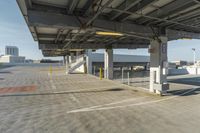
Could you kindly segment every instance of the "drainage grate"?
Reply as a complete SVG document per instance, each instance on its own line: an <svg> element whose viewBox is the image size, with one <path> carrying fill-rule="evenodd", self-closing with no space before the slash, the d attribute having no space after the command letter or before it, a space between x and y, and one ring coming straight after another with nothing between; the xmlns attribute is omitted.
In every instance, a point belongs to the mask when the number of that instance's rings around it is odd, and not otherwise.
<svg viewBox="0 0 200 133"><path fill-rule="evenodd" d="M29 86L25 86L11 87L0 88L0 94L9 93L25 92L32 92L36 90L36 86L35 85L31 85Z"/></svg>

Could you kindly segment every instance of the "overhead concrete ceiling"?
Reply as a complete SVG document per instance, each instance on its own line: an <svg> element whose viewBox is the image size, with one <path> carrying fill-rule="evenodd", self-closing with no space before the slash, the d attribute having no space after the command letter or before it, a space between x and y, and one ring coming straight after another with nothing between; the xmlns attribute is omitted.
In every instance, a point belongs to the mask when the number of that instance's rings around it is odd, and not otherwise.
<svg viewBox="0 0 200 133"><path fill-rule="evenodd" d="M183 38L189 38L200 39L200 0L17 0L19 6L35 41L38 41L40 48L45 56L58 56L67 54L71 49L89 49L112 48L147 48L151 39L161 34L166 31L166 34L169 40L173 40ZM95 31L105 31L118 32L123 34L123 36L107 36L97 35Z"/></svg>

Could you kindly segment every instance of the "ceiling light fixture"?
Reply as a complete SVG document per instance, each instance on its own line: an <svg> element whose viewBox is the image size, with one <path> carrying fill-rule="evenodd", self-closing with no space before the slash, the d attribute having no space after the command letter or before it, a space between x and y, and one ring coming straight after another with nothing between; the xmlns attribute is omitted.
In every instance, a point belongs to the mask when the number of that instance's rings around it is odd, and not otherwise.
<svg viewBox="0 0 200 133"><path fill-rule="evenodd" d="M100 31L96 32L97 35L101 35L110 36L123 36L123 34L122 33L112 32L105 32Z"/></svg>

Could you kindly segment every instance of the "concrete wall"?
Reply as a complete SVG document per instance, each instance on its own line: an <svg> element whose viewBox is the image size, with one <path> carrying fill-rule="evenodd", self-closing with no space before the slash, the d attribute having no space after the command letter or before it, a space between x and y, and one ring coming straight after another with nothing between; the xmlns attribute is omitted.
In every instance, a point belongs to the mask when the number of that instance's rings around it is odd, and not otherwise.
<svg viewBox="0 0 200 133"><path fill-rule="evenodd" d="M4 67L17 66L25 66L38 67L42 67L53 66L64 67L66 67L62 65L64 64L58 63L1 63L0 65Z"/></svg>
<svg viewBox="0 0 200 133"><path fill-rule="evenodd" d="M150 61L150 57L149 56L145 56L131 55L124 55L114 54L113 57L113 62L148 62ZM91 58L92 62L104 62L104 54L98 53L91 53Z"/></svg>
<svg viewBox="0 0 200 133"><path fill-rule="evenodd" d="M186 70L188 69L169 69L168 71L168 75L181 75L188 74L190 73Z"/></svg>
<svg viewBox="0 0 200 133"><path fill-rule="evenodd" d="M10 56L3 56L1 57L0 58L0 63L10 63Z"/></svg>
<svg viewBox="0 0 200 133"><path fill-rule="evenodd" d="M19 56L10 56L10 62L13 63L24 63L25 61L25 57Z"/></svg>
<svg viewBox="0 0 200 133"><path fill-rule="evenodd" d="M188 67L189 68L175 69L169 69L168 71L168 75L182 75L187 74L196 75L200 75L200 68Z"/></svg>

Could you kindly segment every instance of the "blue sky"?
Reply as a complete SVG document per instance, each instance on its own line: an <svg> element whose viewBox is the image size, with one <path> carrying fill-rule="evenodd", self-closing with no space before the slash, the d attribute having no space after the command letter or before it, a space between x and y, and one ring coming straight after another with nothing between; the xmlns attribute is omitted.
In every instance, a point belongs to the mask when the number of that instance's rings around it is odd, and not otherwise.
<svg viewBox="0 0 200 133"><path fill-rule="evenodd" d="M31 35L19 9L16 3L16 0L0 0L0 55L4 53L4 49L6 45L11 45L19 47L20 51L20 55L25 56L29 59L42 59L43 57L40 50L38 48L37 42L34 42L34 41ZM173 60L183 60L192 61L193 59L192 48L196 48L196 57L198 61L200 58L200 40L177 40L175 41L170 41L168 47L168 57L170 61ZM137 50L115 50L114 53L125 54L144 55L148 55L147 49L139 49Z"/></svg>

